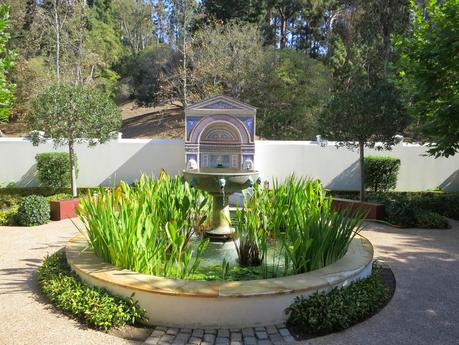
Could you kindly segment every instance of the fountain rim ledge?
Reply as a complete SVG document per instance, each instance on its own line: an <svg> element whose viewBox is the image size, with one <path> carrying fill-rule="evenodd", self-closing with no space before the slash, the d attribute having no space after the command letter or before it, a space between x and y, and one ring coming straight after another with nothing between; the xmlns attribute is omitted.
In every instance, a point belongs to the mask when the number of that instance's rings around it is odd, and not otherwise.
<svg viewBox="0 0 459 345"><path fill-rule="evenodd" d="M350 244L347 252L342 258L331 264L319 269L300 274L276 278L239 281L230 280L220 281L208 281L177 279L163 277L139 273L117 267L104 261L96 255L88 245L86 237L80 233L69 240L66 245L65 250L67 261L71 268L82 280L94 285L110 289L111 285L134 292L139 291L147 293L175 296L209 298L233 298L278 295L322 290L331 288L339 285L344 286L354 280L361 279L363 272L369 268L370 272L374 254L374 250L370 241L361 235L356 235Z"/></svg>

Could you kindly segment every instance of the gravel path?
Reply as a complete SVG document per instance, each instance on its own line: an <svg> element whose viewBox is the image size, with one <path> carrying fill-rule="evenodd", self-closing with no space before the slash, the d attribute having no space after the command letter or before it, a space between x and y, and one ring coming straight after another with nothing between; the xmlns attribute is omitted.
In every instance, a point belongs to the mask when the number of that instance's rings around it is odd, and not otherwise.
<svg viewBox="0 0 459 345"><path fill-rule="evenodd" d="M70 219L33 228L11 227L0 227L0 345L80 345L102 344L106 345L131 344L140 344L136 342L131 342L83 327L78 323L55 311L37 293L38 289L35 272L41 261L46 254L50 254L63 247L67 239L77 232Z"/></svg>
<svg viewBox="0 0 459 345"><path fill-rule="evenodd" d="M380 225L371 224L364 233L375 246L376 256L388 263L394 272L397 280L397 288L393 299L381 312L369 320L340 333L303 342L303 344L320 345L353 345L402 344L459 345L459 222L452 222L453 229L444 230L396 229ZM34 228L0 227L0 345L65 344L69 345L88 344L139 344L85 328L78 323L55 311L37 294L35 271L44 256L64 246L67 239L77 232L71 221L67 220Z"/></svg>

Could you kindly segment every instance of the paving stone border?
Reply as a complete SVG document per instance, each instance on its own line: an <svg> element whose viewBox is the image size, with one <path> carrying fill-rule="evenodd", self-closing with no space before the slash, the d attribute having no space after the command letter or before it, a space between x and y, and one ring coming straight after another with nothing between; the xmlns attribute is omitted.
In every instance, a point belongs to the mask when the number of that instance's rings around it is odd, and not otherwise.
<svg viewBox="0 0 459 345"><path fill-rule="evenodd" d="M163 327L159 326L154 329L150 337L144 343L144 345L280 345L294 342L295 340L284 324L263 327L226 329L198 329Z"/></svg>

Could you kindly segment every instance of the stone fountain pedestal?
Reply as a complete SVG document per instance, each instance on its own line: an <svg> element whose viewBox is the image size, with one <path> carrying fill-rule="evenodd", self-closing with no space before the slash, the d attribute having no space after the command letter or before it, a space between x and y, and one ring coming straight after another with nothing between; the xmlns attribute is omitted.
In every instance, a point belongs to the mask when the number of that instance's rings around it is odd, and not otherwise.
<svg viewBox="0 0 459 345"><path fill-rule="evenodd" d="M220 193L211 193L213 200L213 212L212 221L213 227L207 230L205 234L208 237L212 240L221 241L225 241L233 238L234 228L230 224L230 210L228 202L228 197Z"/></svg>

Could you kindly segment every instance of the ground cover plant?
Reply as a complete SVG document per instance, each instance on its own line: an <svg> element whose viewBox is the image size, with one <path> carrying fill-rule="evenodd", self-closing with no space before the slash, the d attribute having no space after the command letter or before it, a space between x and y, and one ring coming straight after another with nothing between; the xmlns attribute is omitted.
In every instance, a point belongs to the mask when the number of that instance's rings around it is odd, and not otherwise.
<svg viewBox="0 0 459 345"><path fill-rule="evenodd" d="M349 286L341 288L335 288L326 293L318 292L307 298L301 296L296 298L294 302L286 311L288 315L287 325L297 334L303 337L326 334L346 329L370 317L387 304L390 298L390 292L388 287L382 278L380 268L374 265L372 275L368 278L351 283Z"/></svg>
<svg viewBox="0 0 459 345"><path fill-rule="evenodd" d="M275 277L306 272L326 266L341 258L346 252L349 244L361 228L361 220L358 216L331 211L331 202L320 182L292 177L282 184L274 182L274 188L270 190L255 183L251 198L246 198L243 205L237 208L234 219L236 237L234 243L238 257L237 262L228 262L223 257L221 265L209 267L199 266L209 242L202 235L202 226L210 217L212 201L207 194L191 187L178 177L172 178L163 173L159 179L143 177L131 186L121 183L113 192L103 189L98 193L82 200L79 214L86 228L88 240L96 255L116 266L143 273L175 278L202 280L231 279L242 280Z"/></svg>
<svg viewBox="0 0 459 345"><path fill-rule="evenodd" d="M132 298L126 299L112 296L105 290L89 286L82 282L71 270L67 262L64 252L58 252L45 258L42 265L37 269L38 283L41 290L54 306L63 311L70 316L79 319L91 327L106 331L113 327L117 327L127 324L135 324L145 319L145 313Z"/></svg>

